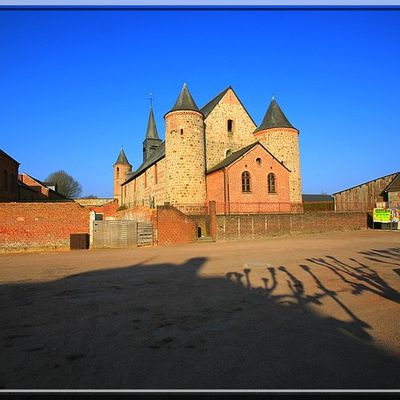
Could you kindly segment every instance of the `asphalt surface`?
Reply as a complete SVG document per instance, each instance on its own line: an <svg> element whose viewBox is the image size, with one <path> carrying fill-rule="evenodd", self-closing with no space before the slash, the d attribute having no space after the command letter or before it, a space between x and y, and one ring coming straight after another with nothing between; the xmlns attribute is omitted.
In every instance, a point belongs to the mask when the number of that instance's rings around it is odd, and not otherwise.
<svg viewBox="0 0 400 400"><path fill-rule="evenodd" d="M359 231L331 233L254 241L206 243L170 247L120 250L100 250L0 255L0 389L400 389L400 232Z"/></svg>

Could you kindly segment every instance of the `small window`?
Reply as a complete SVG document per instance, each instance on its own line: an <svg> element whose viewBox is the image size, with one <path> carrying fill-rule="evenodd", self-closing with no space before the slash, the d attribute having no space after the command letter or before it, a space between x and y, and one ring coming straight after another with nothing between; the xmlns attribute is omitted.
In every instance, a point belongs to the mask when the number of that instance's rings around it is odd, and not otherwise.
<svg viewBox="0 0 400 400"><path fill-rule="evenodd" d="M276 193L276 179L275 174L271 173L268 176L268 193Z"/></svg>
<svg viewBox="0 0 400 400"><path fill-rule="evenodd" d="M227 125L227 132L229 133L233 133L233 120L229 119L228 118Z"/></svg>
<svg viewBox="0 0 400 400"><path fill-rule="evenodd" d="M242 192L250 192L251 188L250 183L250 175L248 171L246 171L242 173Z"/></svg>
<svg viewBox="0 0 400 400"><path fill-rule="evenodd" d="M119 167L117 167L116 170L116 178L119 178Z"/></svg>
<svg viewBox="0 0 400 400"><path fill-rule="evenodd" d="M180 134L183 135L183 129L180 129Z"/></svg>
<svg viewBox="0 0 400 400"><path fill-rule="evenodd" d="M257 165L261 165L262 162L261 158L256 158L256 161Z"/></svg>
<svg viewBox="0 0 400 400"><path fill-rule="evenodd" d="M225 152L225 157L227 157L231 155L232 153L232 149L227 149Z"/></svg>

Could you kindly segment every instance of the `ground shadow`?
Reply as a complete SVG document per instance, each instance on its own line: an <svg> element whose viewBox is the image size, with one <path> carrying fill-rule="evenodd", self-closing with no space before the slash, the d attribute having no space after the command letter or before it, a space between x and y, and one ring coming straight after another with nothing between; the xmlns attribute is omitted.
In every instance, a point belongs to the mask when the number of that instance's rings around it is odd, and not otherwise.
<svg viewBox="0 0 400 400"><path fill-rule="evenodd" d="M400 359L376 347L370 334L373 328L359 318L319 276L319 267L328 268L342 279L359 296L366 291L398 303L398 293L370 268L361 263L356 267L331 257L324 259L310 259L295 270L282 266L266 266L260 287L253 282L251 267L233 270L221 277L201 277L198 272L207 261L204 257L192 258L181 264L150 264L106 269L74 275L52 282L32 284L4 285L0 286L0 302L2 310L0 382L1 388L128 389L302 389L397 388L400 374ZM327 298L334 302L346 315L345 319L321 315L315 311ZM308 293L299 276L302 270L318 290Z"/></svg>

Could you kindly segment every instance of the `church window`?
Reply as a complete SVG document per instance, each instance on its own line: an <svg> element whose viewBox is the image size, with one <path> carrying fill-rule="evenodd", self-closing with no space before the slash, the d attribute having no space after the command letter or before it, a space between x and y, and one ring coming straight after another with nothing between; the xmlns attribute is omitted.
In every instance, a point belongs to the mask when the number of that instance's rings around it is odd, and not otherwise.
<svg viewBox="0 0 400 400"><path fill-rule="evenodd" d="M268 176L268 193L276 193L276 179L275 174L271 173Z"/></svg>
<svg viewBox="0 0 400 400"><path fill-rule="evenodd" d="M227 132L229 133L233 133L233 120L229 119L228 118L227 125Z"/></svg>
<svg viewBox="0 0 400 400"><path fill-rule="evenodd" d="M119 178L119 167L117 167L116 170L116 177Z"/></svg>
<svg viewBox="0 0 400 400"><path fill-rule="evenodd" d="M159 183L158 182L158 177L157 164L155 164L154 167L154 176L155 184Z"/></svg>
<svg viewBox="0 0 400 400"><path fill-rule="evenodd" d="M250 184L250 173L247 171L246 171L242 173L242 192L250 192L251 189Z"/></svg>
<svg viewBox="0 0 400 400"><path fill-rule="evenodd" d="M144 187L147 188L147 171L145 171L144 176Z"/></svg>
<svg viewBox="0 0 400 400"><path fill-rule="evenodd" d="M261 158L256 158L256 161L257 165L261 165L262 162Z"/></svg>
<svg viewBox="0 0 400 400"><path fill-rule="evenodd" d="M180 129L180 134L183 135L183 129Z"/></svg>

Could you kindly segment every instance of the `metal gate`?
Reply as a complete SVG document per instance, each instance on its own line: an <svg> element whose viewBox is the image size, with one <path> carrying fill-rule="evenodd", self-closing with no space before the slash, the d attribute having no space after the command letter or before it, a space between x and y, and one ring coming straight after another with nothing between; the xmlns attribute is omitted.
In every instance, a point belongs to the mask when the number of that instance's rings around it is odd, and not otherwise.
<svg viewBox="0 0 400 400"><path fill-rule="evenodd" d="M151 245L153 244L153 229L151 224L129 220L108 220L104 221L93 221L93 248L129 248L138 246Z"/></svg>

